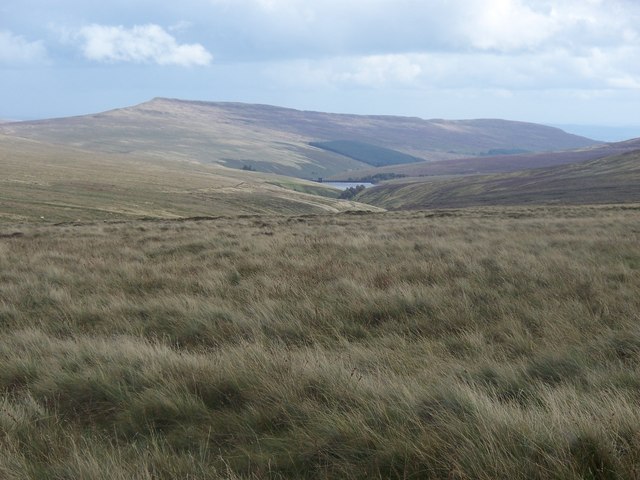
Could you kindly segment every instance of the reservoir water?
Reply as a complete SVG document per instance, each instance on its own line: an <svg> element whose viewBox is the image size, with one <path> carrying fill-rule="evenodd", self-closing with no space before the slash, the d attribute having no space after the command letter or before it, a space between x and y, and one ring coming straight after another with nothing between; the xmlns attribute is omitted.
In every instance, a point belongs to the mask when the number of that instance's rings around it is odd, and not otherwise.
<svg viewBox="0 0 640 480"><path fill-rule="evenodd" d="M326 185L342 190L345 190L351 187L355 187L359 185L363 185L367 189L375 184L364 182L334 182L326 181L321 184Z"/></svg>

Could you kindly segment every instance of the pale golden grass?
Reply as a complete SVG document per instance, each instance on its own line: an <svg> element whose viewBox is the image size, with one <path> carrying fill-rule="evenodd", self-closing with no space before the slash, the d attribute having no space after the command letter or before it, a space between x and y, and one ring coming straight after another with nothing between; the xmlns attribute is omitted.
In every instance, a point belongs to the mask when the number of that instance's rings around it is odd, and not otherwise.
<svg viewBox="0 0 640 480"><path fill-rule="evenodd" d="M25 236L0 239L0 478L167 478L430 478L457 479L638 478L640 461L640 210L633 206L596 208L504 209L324 216L254 217L194 222L158 221L2 228L5 235L19 231Z"/></svg>
<svg viewBox="0 0 640 480"><path fill-rule="evenodd" d="M43 223L146 218L175 218L248 214L299 214L337 212L349 210L381 210L376 207L337 199L339 191L314 182L264 173L250 172L213 165L195 163L190 159L168 161L149 155L131 155L88 152L67 146L43 143L0 134L0 225L16 222Z"/></svg>

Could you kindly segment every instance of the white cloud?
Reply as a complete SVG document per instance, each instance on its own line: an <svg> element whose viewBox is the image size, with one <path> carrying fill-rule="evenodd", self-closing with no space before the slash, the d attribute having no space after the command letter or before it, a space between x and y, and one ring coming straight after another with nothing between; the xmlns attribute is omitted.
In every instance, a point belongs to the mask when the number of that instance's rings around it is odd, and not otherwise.
<svg viewBox="0 0 640 480"><path fill-rule="evenodd" d="M20 36L14 35L11 31L0 30L0 63L7 64L21 64L41 62L45 60L47 56L45 46L39 41L31 42Z"/></svg>
<svg viewBox="0 0 640 480"><path fill-rule="evenodd" d="M240 31L243 37L256 39L251 44L261 49L276 46L293 52L298 44L328 53L352 54L369 52L377 54L451 50L490 51L510 52L558 46L580 48L623 43L633 41L637 42L640 35L640 3L635 0L391 0L324 0L320 2L301 0L209 0L215 12L232 20L226 27Z"/></svg>
<svg viewBox="0 0 640 480"><path fill-rule="evenodd" d="M204 45L215 44L217 54L223 62L324 58L331 56L385 55L393 54L448 52L498 52L507 54L516 52L565 49L579 53L583 50L640 43L640 2L636 0L315 0L184 0L178 4L166 1L149 13L150 0L134 2L135 6L125 7L125 0L114 0L114 11L134 24L139 24L142 18L151 18L150 23L165 26L161 31L175 44L187 25L190 32L197 32ZM136 34L135 30L146 27L127 29L120 27L99 27L103 29L117 29L117 37L148 36L145 32ZM111 24L98 16L97 24ZM131 8L136 14L126 16L127 8ZM113 56L129 58L134 55L122 54Z"/></svg>
<svg viewBox="0 0 640 480"><path fill-rule="evenodd" d="M266 74L277 82L291 87L298 85L309 87L360 87L364 88L409 87L418 83L424 64L422 55L403 55L376 55L356 57L337 57L317 61L303 60L286 61L267 67Z"/></svg>
<svg viewBox="0 0 640 480"><path fill-rule="evenodd" d="M501 52L467 53L448 52L340 57L317 60L298 60L281 62L267 72L273 79L285 85L304 85L308 87L353 87L376 88L393 87L423 89L484 89L500 91L515 90L537 90L560 89L591 90L616 88L635 89L640 85L640 64L629 64L629 58L640 58L640 47L621 47L606 49L591 49L578 56L566 49L547 51L506 54Z"/></svg>
<svg viewBox="0 0 640 480"><path fill-rule="evenodd" d="M553 9L536 11L524 2L519 0L473 0L465 2L465 8L459 10L457 29L461 37L473 48L481 50L492 50L507 51L532 48L550 39L560 29Z"/></svg>
<svg viewBox="0 0 640 480"><path fill-rule="evenodd" d="M350 83L362 86L375 86L379 87L391 84L411 84L419 77L422 72L421 62L418 61L410 55L374 55L360 58L353 62L348 70L334 73L334 78L341 83Z"/></svg>
<svg viewBox="0 0 640 480"><path fill-rule="evenodd" d="M205 66L211 64L212 56L201 44L178 44L175 38L161 27L153 24L135 26L129 29L119 26L109 26L92 24L81 28L76 35L83 41L82 49L84 56L88 59L103 62L155 63L161 65L194 66Z"/></svg>

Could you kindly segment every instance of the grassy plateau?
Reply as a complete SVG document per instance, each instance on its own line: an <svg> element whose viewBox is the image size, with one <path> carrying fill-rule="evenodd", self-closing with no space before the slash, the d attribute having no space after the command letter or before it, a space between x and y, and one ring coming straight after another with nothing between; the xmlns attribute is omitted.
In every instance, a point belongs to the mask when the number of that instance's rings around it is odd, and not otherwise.
<svg viewBox="0 0 640 480"><path fill-rule="evenodd" d="M240 216L210 220L134 220L79 222L60 224L7 221L0 226L0 476L4 479L364 479L639 479L640 475L640 205L619 206L486 208L413 212Z"/></svg>

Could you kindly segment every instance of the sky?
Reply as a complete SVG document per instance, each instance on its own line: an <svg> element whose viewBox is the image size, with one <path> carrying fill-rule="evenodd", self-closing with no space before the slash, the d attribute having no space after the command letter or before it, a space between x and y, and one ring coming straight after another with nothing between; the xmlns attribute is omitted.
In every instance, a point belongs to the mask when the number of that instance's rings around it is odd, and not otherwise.
<svg viewBox="0 0 640 480"><path fill-rule="evenodd" d="M640 126L640 0L148 0L113 0L98 2L83 0L10 0L0 3L0 119L20 120L86 114L140 103L155 97L273 104L302 109L349 113L406 115L427 118L502 118L559 125Z"/></svg>

